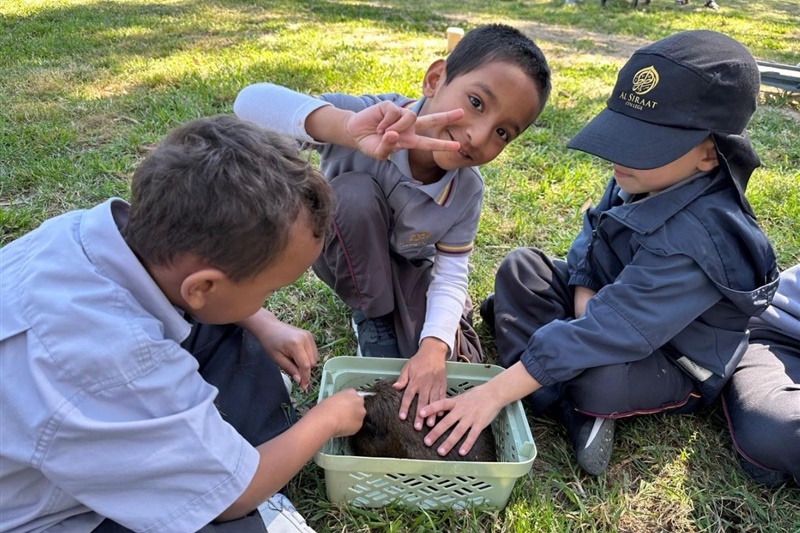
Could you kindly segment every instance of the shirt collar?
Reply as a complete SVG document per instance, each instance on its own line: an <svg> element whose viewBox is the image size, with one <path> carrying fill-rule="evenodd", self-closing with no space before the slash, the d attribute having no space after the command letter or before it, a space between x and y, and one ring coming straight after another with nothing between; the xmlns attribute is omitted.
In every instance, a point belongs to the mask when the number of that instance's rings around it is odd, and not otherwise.
<svg viewBox="0 0 800 533"><path fill-rule="evenodd" d="M451 183L460 169L454 169L448 170L444 176L435 182L430 184L423 184L414 178L410 169L409 156L409 151L405 149L394 153L390 157L390 161L395 164L398 170L412 182L416 188L429 196L438 204L443 205L450 195ZM419 114L427 98L423 96L409 107L414 113Z"/></svg>
<svg viewBox="0 0 800 533"><path fill-rule="evenodd" d="M665 221L673 216L715 183L714 175L704 172L699 172L682 181L652 195L637 201L629 202L630 196L615 185L618 190L617 194L625 203L612 209L609 213L639 233L650 233L663 225Z"/></svg>
<svg viewBox="0 0 800 533"><path fill-rule="evenodd" d="M183 313L170 302L126 243L119 230L127 224L130 207L128 203L118 198L113 198L87 211L81 222L80 237L82 245L92 263L111 280L130 291L132 297L149 313L163 323L165 337L181 343L190 333L191 327L183 317Z"/></svg>

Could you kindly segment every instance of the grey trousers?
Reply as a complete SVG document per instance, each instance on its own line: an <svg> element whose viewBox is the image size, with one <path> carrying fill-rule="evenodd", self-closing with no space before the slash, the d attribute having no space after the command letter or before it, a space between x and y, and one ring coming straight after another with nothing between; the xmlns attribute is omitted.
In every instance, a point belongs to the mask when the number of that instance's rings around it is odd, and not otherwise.
<svg viewBox="0 0 800 533"><path fill-rule="evenodd" d="M586 369L576 377L566 382L542 388L529 396L528 403L534 413L541 414L561 398L587 415L614 418L664 411L683 413L695 411L701 406L700 397L692 380L663 350L657 350L643 360L592 368L591 351L585 353ZM569 278L567 262L560 260L553 260L539 250L531 248L521 248L513 251L503 260L496 275L494 305L496 337L499 358L502 365L508 367L519 361L532 335L541 327L555 320L569 320L574 318L574 294L568 283Z"/></svg>
<svg viewBox="0 0 800 533"><path fill-rule="evenodd" d="M229 325L210 325L193 323L192 333L181 345L198 360L200 373L206 381L219 389L215 403L223 418L229 423L253 446L264 443L289 428L297 418L278 367L267 355L254 337L237 326ZM258 512L254 512L240 519L223 523L212 523L200 529L198 533L264 533L266 528ZM129 533L130 530L106 518L92 533Z"/></svg>
<svg viewBox="0 0 800 533"><path fill-rule="evenodd" d="M733 444L740 455L743 467L755 480L768 485L776 485L793 480L800 486L800 341L769 330L754 330L751 336L749 348L736 369L723 394L723 405L728 422Z"/></svg>
<svg viewBox="0 0 800 533"><path fill-rule="evenodd" d="M313 265L314 272L324 282L352 309L359 309L369 318L379 317L392 313L400 352L405 357L411 357L417 351L426 312L427 299L426 294L432 279L432 261L427 259L410 261L392 251L389 245L389 236L394 223L391 211L382 190L372 177L362 173L343 173L330 181L336 197L336 209L333 226L320 256ZM458 331L452 332L456 338L451 358L475 362L482 361L483 355L479 340L469 318L472 303L468 297Z"/></svg>

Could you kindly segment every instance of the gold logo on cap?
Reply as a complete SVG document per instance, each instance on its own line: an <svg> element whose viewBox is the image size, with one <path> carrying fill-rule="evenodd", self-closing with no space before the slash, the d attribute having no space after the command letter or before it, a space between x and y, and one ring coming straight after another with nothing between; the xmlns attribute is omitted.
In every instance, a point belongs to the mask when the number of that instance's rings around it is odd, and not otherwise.
<svg viewBox="0 0 800 533"><path fill-rule="evenodd" d="M640 70L633 76L632 83L632 91L637 94L642 95L647 93L653 89L659 82L659 75L653 66L649 66Z"/></svg>

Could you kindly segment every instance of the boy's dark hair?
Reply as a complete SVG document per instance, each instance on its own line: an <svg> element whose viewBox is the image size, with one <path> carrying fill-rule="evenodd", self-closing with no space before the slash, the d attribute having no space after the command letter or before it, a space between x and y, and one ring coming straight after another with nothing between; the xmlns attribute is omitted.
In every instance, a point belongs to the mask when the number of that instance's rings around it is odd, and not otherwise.
<svg viewBox="0 0 800 533"><path fill-rule="evenodd" d="M490 61L508 62L519 67L535 82L539 89L540 103L543 108L551 92L551 73L544 55L535 42L515 28L501 24L491 24L478 27L466 33L447 57L445 84L449 84L455 78L478 68Z"/></svg>
<svg viewBox="0 0 800 533"><path fill-rule="evenodd" d="M297 147L292 141L232 116L222 115L192 121L171 131L155 150L135 170L131 185L131 206L129 220L122 232L127 243L143 261L158 265L168 265L181 254L195 254L237 282L253 276L273 263L286 248L293 223L306 211L314 236L323 237L330 223L333 199L329 186L320 173L299 156Z"/></svg>

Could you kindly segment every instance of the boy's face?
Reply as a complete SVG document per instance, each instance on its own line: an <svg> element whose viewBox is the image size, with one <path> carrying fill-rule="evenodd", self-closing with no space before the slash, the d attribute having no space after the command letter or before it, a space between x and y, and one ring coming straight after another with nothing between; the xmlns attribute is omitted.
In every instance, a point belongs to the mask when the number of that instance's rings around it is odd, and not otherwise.
<svg viewBox="0 0 800 533"><path fill-rule="evenodd" d="M520 67L506 62L490 61L476 69L451 79L449 84L445 84L445 60L439 60L431 65L424 79L423 92L427 99L420 115L460 108L464 110L463 118L452 124L435 127L420 134L436 138L457 141L462 145L459 152L431 152L432 157L438 167L446 170L481 165L493 160L509 143L533 123L541 108L538 89L535 83Z"/></svg>
<svg viewBox="0 0 800 533"><path fill-rule="evenodd" d="M271 265L251 278L238 282L234 282L224 275L215 279L203 295L201 308L193 307L187 310L193 317L202 322L216 324L235 323L254 314L275 291L296 281L311 265L321 252L324 239L315 237L307 222L307 216L304 212L298 218L291 231L286 249Z"/></svg>
<svg viewBox="0 0 800 533"><path fill-rule="evenodd" d="M718 166L716 151L713 141L709 138L691 150L683 156L663 166L654 169L642 170L631 169L617 164L613 164L614 178L620 188L630 194L656 193L682 181L700 171L707 172Z"/></svg>

